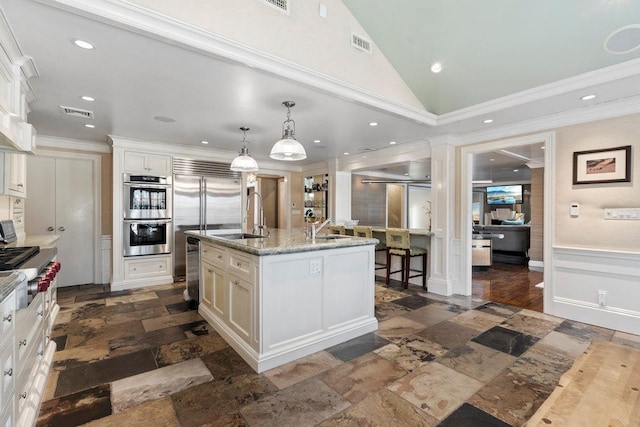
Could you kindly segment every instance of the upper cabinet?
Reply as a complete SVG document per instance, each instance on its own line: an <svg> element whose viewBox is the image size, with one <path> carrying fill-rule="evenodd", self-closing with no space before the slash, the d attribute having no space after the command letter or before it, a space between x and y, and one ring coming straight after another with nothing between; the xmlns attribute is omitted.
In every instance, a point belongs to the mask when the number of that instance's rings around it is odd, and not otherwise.
<svg viewBox="0 0 640 427"><path fill-rule="evenodd" d="M0 152L0 195L7 195L24 198L26 197L26 155L21 153L13 152Z"/></svg>
<svg viewBox="0 0 640 427"><path fill-rule="evenodd" d="M30 110L29 102L36 99L28 81L31 77L38 76L38 72L32 59L23 55L14 38L9 31L0 31L0 74L0 148L8 150L23 151L33 153L35 149L35 130L27 121L27 116ZM0 13L0 28L10 28L3 15Z"/></svg>
<svg viewBox="0 0 640 427"><path fill-rule="evenodd" d="M171 160L171 156L169 155L146 153L131 151L124 151L124 172L133 173L139 173L160 176L170 176L172 173Z"/></svg>

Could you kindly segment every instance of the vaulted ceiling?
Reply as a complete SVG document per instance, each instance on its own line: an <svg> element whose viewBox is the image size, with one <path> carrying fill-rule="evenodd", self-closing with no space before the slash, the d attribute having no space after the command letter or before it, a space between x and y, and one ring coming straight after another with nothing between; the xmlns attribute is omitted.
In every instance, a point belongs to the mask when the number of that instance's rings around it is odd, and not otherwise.
<svg viewBox="0 0 640 427"><path fill-rule="evenodd" d="M347 8L387 60L425 108L421 110L384 101L376 94L314 70L307 64L282 65L284 59L250 46L241 48L243 58L226 56L225 50L237 49L233 42L213 52L215 27L208 26L202 8L222 8L223 4L204 3L184 9L180 0L157 2L149 0L0 0L0 6L24 55L33 58L40 75L30 81L36 96L29 119L41 135L105 143L108 135L203 147L200 142L207 139L209 148L229 152L229 161L241 146L240 126L249 126L250 150L261 166L301 167L332 159L383 153L386 159L394 158L394 150L444 134L493 138L511 126L574 111L584 111L621 102L640 102L640 6L638 0L540 0L533 2L506 0L394 0L327 0L328 18L318 17L317 7L293 1L290 17L266 9L248 17L247 9L255 13L259 0L246 0L223 5L238 20L251 19L286 23L304 6L309 13L302 22L313 24L315 29L348 28L349 23L331 21L336 12ZM296 135L307 149L308 159L288 165L268 159L270 148L279 137L286 111L280 102L287 100L297 101L291 113L297 124ZM307 49L304 32L277 42L283 56ZM94 111L93 128L86 128L83 119L62 115L60 105ZM151 19L143 6L174 7L185 12L179 19L155 13ZM77 38L90 40L97 45L94 51L81 51L70 42ZM603 46L609 35L627 27L610 42L610 48L628 53L608 53ZM442 62L443 71L435 75L428 70L434 61ZM339 61L333 69L343 72L349 63ZM81 101L82 94L96 97L96 102ZM590 93L598 96L586 102L579 98ZM371 67L365 73L375 77L380 70ZM364 53L344 50L350 58ZM406 172L425 169L406 166ZM157 119L169 116L173 123Z"/></svg>

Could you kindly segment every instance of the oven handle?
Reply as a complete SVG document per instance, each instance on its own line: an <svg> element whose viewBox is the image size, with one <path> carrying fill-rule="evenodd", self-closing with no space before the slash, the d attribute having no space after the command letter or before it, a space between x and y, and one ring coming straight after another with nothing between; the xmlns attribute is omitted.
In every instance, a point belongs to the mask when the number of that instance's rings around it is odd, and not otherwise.
<svg viewBox="0 0 640 427"><path fill-rule="evenodd" d="M156 220L148 220L144 219L128 220L126 219L122 221L126 224L149 224L153 225L160 224L166 224L171 223L172 219Z"/></svg>
<svg viewBox="0 0 640 427"><path fill-rule="evenodd" d="M171 188L171 184L164 184L148 183L148 184L143 182L137 183L139 182L125 182L122 184L126 187L152 188L155 189L167 189Z"/></svg>

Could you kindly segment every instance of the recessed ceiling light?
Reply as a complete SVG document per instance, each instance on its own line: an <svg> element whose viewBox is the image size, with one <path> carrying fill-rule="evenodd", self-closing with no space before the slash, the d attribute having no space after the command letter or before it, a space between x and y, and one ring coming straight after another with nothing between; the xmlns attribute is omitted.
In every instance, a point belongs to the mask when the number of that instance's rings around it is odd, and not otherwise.
<svg viewBox="0 0 640 427"><path fill-rule="evenodd" d="M91 129L95 128L95 125L91 124L85 124L84 126L88 128L92 128Z"/></svg>
<svg viewBox="0 0 640 427"><path fill-rule="evenodd" d="M316 143L316 144L321 142L321 140L317 139L316 139L312 142Z"/></svg>
<svg viewBox="0 0 640 427"><path fill-rule="evenodd" d="M404 173L404 176L409 176L409 173Z"/></svg>
<svg viewBox="0 0 640 427"><path fill-rule="evenodd" d="M517 172L520 170L517 169L513 169L513 172Z"/></svg>
<svg viewBox="0 0 640 427"><path fill-rule="evenodd" d="M342 153L345 155L349 155L351 153L347 152Z"/></svg>
<svg viewBox="0 0 640 427"><path fill-rule="evenodd" d="M439 73L441 72L443 68L441 63L439 62L435 62L431 65L430 70L433 73Z"/></svg>
<svg viewBox="0 0 640 427"><path fill-rule="evenodd" d="M165 123L171 123L175 122L175 119L169 117L163 116L153 116L154 120Z"/></svg>
<svg viewBox="0 0 640 427"><path fill-rule="evenodd" d="M81 99L85 101L91 102L95 101L95 98L94 98L90 96L81 96Z"/></svg>
<svg viewBox="0 0 640 427"><path fill-rule="evenodd" d="M541 149L544 150L545 148L545 146L542 146Z"/></svg>
<svg viewBox="0 0 640 427"><path fill-rule="evenodd" d="M201 142L201 143L206 145L207 144L210 142L204 140L202 141Z"/></svg>
<svg viewBox="0 0 640 427"><path fill-rule="evenodd" d="M594 94L588 94L590 95L586 95L582 97L581 96L581 100L586 101L586 100L590 100L596 98L596 95Z"/></svg>
<svg viewBox="0 0 640 427"><path fill-rule="evenodd" d="M370 122L369 125L370 126L374 127L378 125L378 123L376 122Z"/></svg>
<svg viewBox="0 0 640 427"><path fill-rule="evenodd" d="M391 145L395 145L396 143L396 141L390 141L389 144Z"/></svg>
<svg viewBox="0 0 640 427"><path fill-rule="evenodd" d="M76 39L72 41L76 46L85 49L90 50L94 49L94 45L88 42L83 40Z"/></svg>
<svg viewBox="0 0 640 427"><path fill-rule="evenodd" d="M486 124L493 123L494 120L492 119L487 119L482 122Z"/></svg>

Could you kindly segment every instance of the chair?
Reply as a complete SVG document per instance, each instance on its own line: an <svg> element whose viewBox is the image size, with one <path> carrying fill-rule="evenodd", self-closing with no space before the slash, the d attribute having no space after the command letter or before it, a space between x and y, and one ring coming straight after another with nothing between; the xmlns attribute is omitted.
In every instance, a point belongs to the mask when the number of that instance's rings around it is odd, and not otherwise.
<svg viewBox="0 0 640 427"><path fill-rule="evenodd" d="M354 236L359 237L373 238L372 231L372 227L368 226L354 226L353 230ZM378 243L375 247L376 252L382 251L386 252L387 248L384 243ZM375 263L375 270L386 269L386 265L379 263Z"/></svg>
<svg viewBox="0 0 640 427"><path fill-rule="evenodd" d="M386 275L386 283L388 286L391 274L402 272L402 280L405 289L408 288L409 279L415 277L422 277L422 286L426 291L427 263L427 248L411 247L409 229L387 228L386 233L387 258ZM411 258L418 256L422 257L422 270L410 269ZM391 271L391 256L401 256L401 268L395 271ZM420 273L411 276L411 271Z"/></svg>
<svg viewBox="0 0 640 427"><path fill-rule="evenodd" d="M329 234L333 234L344 235L346 234L345 227L341 225L332 225L334 226L329 226L328 229Z"/></svg>

